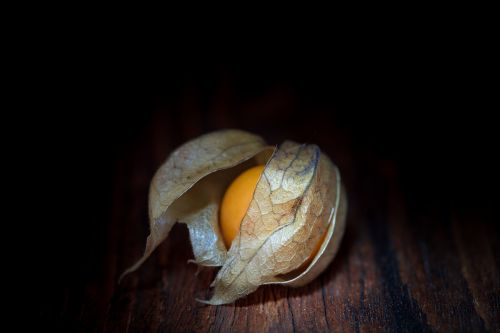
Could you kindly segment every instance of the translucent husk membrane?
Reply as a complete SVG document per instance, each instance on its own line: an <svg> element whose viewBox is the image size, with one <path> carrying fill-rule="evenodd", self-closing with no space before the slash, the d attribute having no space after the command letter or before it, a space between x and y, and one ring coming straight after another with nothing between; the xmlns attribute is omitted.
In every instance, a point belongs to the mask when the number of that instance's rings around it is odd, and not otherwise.
<svg viewBox="0 0 500 333"><path fill-rule="evenodd" d="M144 254L135 264L123 273L122 277L136 270L168 235L175 222L185 223L188 227L194 256L193 262L203 266L222 266L212 284L214 291L211 300L199 300L209 304L221 304L230 303L254 291L262 284L281 284L291 286L301 286L311 281L327 267L337 251L344 232L347 202L338 169L316 145L301 145L287 140L277 148L267 146L262 138L247 132L236 130L226 130L206 134L183 145L173 152L156 173L151 182L149 201L150 232ZM226 189L235 177L245 170L257 164L266 164L265 169L258 182L251 203L241 223L239 232L228 251L224 245L218 223L219 205ZM305 262L325 233L325 238L317 254L306 268L300 266Z"/></svg>

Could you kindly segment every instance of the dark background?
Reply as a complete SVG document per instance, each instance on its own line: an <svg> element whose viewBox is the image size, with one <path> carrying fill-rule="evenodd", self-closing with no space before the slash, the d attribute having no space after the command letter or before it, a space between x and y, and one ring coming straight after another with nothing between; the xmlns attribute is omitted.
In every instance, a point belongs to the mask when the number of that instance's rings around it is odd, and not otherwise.
<svg viewBox="0 0 500 333"><path fill-rule="evenodd" d="M334 278L367 264L379 273L375 279L361 274L359 284L373 280L380 294L347 308L340 316L344 329L356 331L362 328L387 331L458 330L472 331L499 330L500 304L499 267L500 255L496 214L496 174L497 131L490 99L494 89L486 78L489 69L451 52L442 52L437 46L424 49L406 47L386 53L371 47L336 57L328 55L299 59L277 56L235 62L192 59L170 60L158 68L131 68L110 59L103 62L83 61L54 73L41 94L28 97L36 107L24 122L26 131L32 134L30 162L37 165L34 171L41 180L41 201L36 213L44 223L33 223L31 269L40 275L39 282L44 288L34 287L36 319L41 325L77 331L120 331L128 326L132 331L181 331L189 328L188 321L173 315L175 308L183 308L199 330L240 329L234 313L231 324L219 312L209 313L214 322L206 327L199 323L207 310L193 309L193 298L207 288L212 274L205 275L201 286L183 291L180 299L158 277L169 261L163 257L153 260L131 280L118 287L117 275L140 256L147 232L146 188L154 171L175 147L203 133L224 128L239 128L260 134L274 145L287 139L318 144L339 166L349 193L350 210L345 245L339 255L342 264L328 270L321 279L321 288L332 291ZM180 247L180 255L171 261L183 263L190 257L185 230L175 227L172 246ZM250 316L259 304L273 302L265 296L273 289L267 287L235 306L248 308ZM412 258L423 265L423 280L404 279L404 261L413 263ZM374 261L352 258L358 245L371 243ZM294 330L328 330L332 322L327 313L326 326L310 326L306 317L301 327L295 312ZM315 296L307 291L290 292L279 288L273 291L292 301ZM155 286L176 302L150 305ZM379 307L391 315L380 317L369 311ZM393 217L395 211L405 215L404 223ZM410 276L419 276L416 268L410 267ZM346 303L345 299L334 297L332 302ZM412 240L407 249L400 239ZM288 317L280 317L284 331ZM176 272L185 270L181 264L175 266ZM160 309L154 317L150 309ZM278 331L279 326L263 326Z"/></svg>

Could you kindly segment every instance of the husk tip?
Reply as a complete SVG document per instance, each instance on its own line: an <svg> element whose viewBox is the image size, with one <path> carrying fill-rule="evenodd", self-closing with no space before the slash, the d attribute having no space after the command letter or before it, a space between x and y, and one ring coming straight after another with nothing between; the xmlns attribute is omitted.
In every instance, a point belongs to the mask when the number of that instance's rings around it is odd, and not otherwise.
<svg viewBox="0 0 500 333"><path fill-rule="evenodd" d="M133 265L125 270L120 276L118 280L118 284L122 283L121 282L126 276L135 271L139 268L148 257L149 255L144 254L134 265Z"/></svg>
<svg viewBox="0 0 500 333"><path fill-rule="evenodd" d="M118 284L121 284L122 280L129 274L132 272L130 269L125 270L123 273L122 273L118 279Z"/></svg>
<svg viewBox="0 0 500 333"><path fill-rule="evenodd" d="M198 299L200 298L195 298L196 301L207 305L216 305L214 306L226 304L228 302L225 302L220 299L213 297L212 298L208 300Z"/></svg>

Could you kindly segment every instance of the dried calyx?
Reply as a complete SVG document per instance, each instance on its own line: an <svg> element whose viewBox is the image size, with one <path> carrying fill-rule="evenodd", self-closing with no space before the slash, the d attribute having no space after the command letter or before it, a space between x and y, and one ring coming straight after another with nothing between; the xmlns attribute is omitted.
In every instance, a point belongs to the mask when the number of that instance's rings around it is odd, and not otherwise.
<svg viewBox="0 0 500 333"><path fill-rule="evenodd" d="M122 277L138 268L167 236L175 222L185 223L188 227L196 264L207 266L222 266L212 284L214 291L211 300L199 300L209 304L221 304L230 303L254 291L262 284L281 284L291 286L300 286L309 282L321 273L332 260L337 250L344 232L347 201L338 169L316 145L301 145L288 140L276 148L267 146L262 138L244 131L226 130L207 134L185 144L174 151L156 173L151 182L149 197L150 234L148 238L144 255L139 261L123 273ZM221 216L223 223L219 223L219 212L222 201L223 208ZM226 221L237 221L236 230L227 230L235 223ZM245 173L249 169L261 165L265 167ZM231 246L227 250L224 241Z"/></svg>

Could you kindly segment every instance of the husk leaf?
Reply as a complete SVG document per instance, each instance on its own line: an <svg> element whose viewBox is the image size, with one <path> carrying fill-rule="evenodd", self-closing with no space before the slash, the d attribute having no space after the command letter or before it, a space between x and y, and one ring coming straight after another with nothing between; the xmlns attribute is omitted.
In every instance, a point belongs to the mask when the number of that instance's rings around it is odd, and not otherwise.
<svg viewBox="0 0 500 333"><path fill-rule="evenodd" d="M160 167L151 181L149 195L149 213L150 231L143 256L132 266L123 273L120 279L139 268L142 264L168 235L172 227L177 221L186 223L188 227L196 263L207 266L219 266L224 263L227 253L220 233L217 214L220 201L226 187L239 173L257 163L265 163L272 153L273 148L266 147L263 139L253 134L239 130L223 130L204 135L186 143L174 151Z"/></svg>
<svg viewBox="0 0 500 333"><path fill-rule="evenodd" d="M341 186L338 170L316 145L301 145L288 141L281 145L268 162L258 183L248 210L241 223L240 232L233 241L225 262L212 284L214 291L211 300L201 302L214 305L230 303L254 291L262 284L277 283L299 286L303 281L310 280L319 274L327 265L321 256L326 255L333 259L332 248L336 251L340 238L333 237L334 231L343 231L339 227L343 222L334 226L340 203ZM307 259L328 228L328 234L319 252L303 274L295 272ZM319 265L320 270L313 267Z"/></svg>

